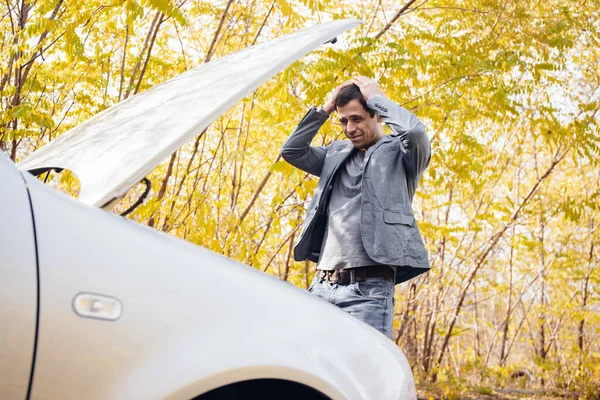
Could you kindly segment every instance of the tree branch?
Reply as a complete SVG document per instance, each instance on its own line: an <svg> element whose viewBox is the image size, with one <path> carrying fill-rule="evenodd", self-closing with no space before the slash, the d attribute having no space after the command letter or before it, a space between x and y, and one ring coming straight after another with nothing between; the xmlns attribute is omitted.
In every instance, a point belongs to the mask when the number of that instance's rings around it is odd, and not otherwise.
<svg viewBox="0 0 600 400"><path fill-rule="evenodd" d="M386 31L390 29L393 24L412 4L416 2L416 0L409 0L392 18L380 32L375 35L375 39L379 39Z"/></svg>
<svg viewBox="0 0 600 400"><path fill-rule="evenodd" d="M161 12L158 22L155 27L148 49L144 64L140 73L136 87L134 91L134 95L138 93L147 67L156 38L161 25L164 21L165 15Z"/></svg>
<svg viewBox="0 0 600 400"><path fill-rule="evenodd" d="M224 10L222 15L217 29L214 35L206 55L205 59L205 63L209 62L213 55L215 50L215 45L220 32L227 14L230 7L233 2L233 0L229 0Z"/></svg>
<svg viewBox="0 0 600 400"><path fill-rule="evenodd" d="M259 185L247 207L244 210L240 216L239 223L241 223L245 218L254 204L260 194L264 188L268 181L272 173L270 168ZM272 165L279 161L281 157L280 153L272 164Z"/></svg>
<svg viewBox="0 0 600 400"><path fill-rule="evenodd" d="M438 366L441 364L459 314L461 310L469 288L481 267L483 266L488 256L508 229L518 218L520 212L525 206L531 198L537 191L542 182L550 175L558 163L564 159L569 149L566 149L561 156L558 150L552 162L543 175L539 178L511 216L508 222L503 226L499 232L492 236L489 244L476 259L474 268L468 279L466 284L462 291L455 309L448 329L445 335L444 339L437 361ZM432 381L436 380L436 373L434 373Z"/></svg>

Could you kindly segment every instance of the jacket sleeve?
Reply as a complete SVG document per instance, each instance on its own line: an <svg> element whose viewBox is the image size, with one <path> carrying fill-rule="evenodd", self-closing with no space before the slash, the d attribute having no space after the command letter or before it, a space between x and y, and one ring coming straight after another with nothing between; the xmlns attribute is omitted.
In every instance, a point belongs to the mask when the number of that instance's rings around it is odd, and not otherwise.
<svg viewBox="0 0 600 400"><path fill-rule="evenodd" d="M381 95L377 95L368 100L367 105L378 114L382 121L386 123L393 131L393 135L400 138L401 148L405 168L408 174L414 179L418 179L428 165L431 157L431 146L424 126L416 116L407 110Z"/></svg>
<svg viewBox="0 0 600 400"><path fill-rule="evenodd" d="M317 109L312 107L291 134L282 147L280 153L287 162L296 167L313 175L320 176L323 167L328 146L310 146L311 142L321 127L329 118L329 114L321 109Z"/></svg>

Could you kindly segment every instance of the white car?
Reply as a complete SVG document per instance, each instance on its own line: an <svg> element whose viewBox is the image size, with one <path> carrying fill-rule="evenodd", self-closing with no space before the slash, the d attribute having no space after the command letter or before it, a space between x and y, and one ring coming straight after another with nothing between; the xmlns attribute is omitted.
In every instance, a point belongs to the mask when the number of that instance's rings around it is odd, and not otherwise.
<svg viewBox="0 0 600 400"><path fill-rule="evenodd" d="M201 247L170 236L98 208L117 199L161 159L157 154L152 162L121 180L112 180L94 175L102 160L89 159L79 172L76 163L59 164L69 152L68 145L56 153L41 149L45 165L35 153L17 167L5 155L0 154L0 390L0 399L224 399L250 398L273 399L416 399L413 377L405 356L392 341L371 327L331 305L290 284ZM39 171L46 167L74 169L81 181L83 200L73 199L43 184L26 170ZM106 111L86 123L88 135L108 118L119 129L114 112L137 105L149 112L148 102L137 96ZM305 30L317 45L356 24L352 21L339 21ZM230 107L234 97L230 97L211 118ZM92 146L103 146L94 140L75 140ZM312 49L308 48L292 56L287 64ZM278 71L250 83L255 87ZM94 178L107 183L103 189ZM182 137L170 142L182 144ZM69 142L69 132L61 142Z"/></svg>

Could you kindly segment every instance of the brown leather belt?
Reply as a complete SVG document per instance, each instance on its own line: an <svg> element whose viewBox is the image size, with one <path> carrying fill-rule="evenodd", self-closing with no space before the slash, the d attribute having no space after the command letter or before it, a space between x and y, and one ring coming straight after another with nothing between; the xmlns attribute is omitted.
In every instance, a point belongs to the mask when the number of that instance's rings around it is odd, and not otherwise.
<svg viewBox="0 0 600 400"><path fill-rule="evenodd" d="M378 265L374 266L361 267L328 271L316 269L316 277L334 283L347 284L357 282L365 281L366 279L378 277L393 280L395 279L395 273L393 269L386 265Z"/></svg>

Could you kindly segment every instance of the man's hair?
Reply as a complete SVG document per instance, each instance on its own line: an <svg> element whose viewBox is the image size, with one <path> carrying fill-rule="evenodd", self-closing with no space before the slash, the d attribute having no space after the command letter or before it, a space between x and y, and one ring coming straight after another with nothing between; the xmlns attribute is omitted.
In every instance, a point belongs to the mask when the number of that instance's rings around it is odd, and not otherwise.
<svg viewBox="0 0 600 400"><path fill-rule="evenodd" d="M358 86L354 84L352 84L341 89L337 95L335 101L335 108L343 107L349 103L353 100L357 99L363 107L369 113L371 117L375 117L375 112L368 107L366 102Z"/></svg>

